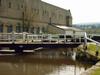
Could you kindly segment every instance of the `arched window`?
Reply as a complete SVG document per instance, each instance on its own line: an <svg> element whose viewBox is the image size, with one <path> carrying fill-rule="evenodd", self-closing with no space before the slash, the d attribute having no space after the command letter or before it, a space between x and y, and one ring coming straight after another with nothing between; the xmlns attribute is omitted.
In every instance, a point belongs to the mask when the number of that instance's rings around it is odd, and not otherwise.
<svg viewBox="0 0 100 75"><path fill-rule="evenodd" d="M3 25L4 24L0 23L0 32L3 32Z"/></svg>
<svg viewBox="0 0 100 75"><path fill-rule="evenodd" d="M0 0L0 6L2 6L2 1Z"/></svg>
<svg viewBox="0 0 100 75"><path fill-rule="evenodd" d="M12 5L11 2L9 2L8 6L10 9Z"/></svg>
<svg viewBox="0 0 100 75"><path fill-rule="evenodd" d="M45 33L45 27L42 27L42 32Z"/></svg>
<svg viewBox="0 0 100 75"><path fill-rule="evenodd" d="M7 28L7 32L9 33L13 31L13 26L12 25L8 25Z"/></svg>
<svg viewBox="0 0 100 75"><path fill-rule="evenodd" d="M19 23L17 23L16 28L16 32L19 33L21 32L21 24Z"/></svg>
<svg viewBox="0 0 100 75"><path fill-rule="evenodd" d="M41 33L40 32L40 27L37 27L37 34Z"/></svg>
<svg viewBox="0 0 100 75"><path fill-rule="evenodd" d="M34 33L34 27L31 28L31 33Z"/></svg>

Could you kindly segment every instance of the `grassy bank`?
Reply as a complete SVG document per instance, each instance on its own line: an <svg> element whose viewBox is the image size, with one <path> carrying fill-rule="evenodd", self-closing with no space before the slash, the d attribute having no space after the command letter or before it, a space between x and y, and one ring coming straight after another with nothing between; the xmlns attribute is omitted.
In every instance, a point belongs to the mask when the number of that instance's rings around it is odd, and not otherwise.
<svg viewBox="0 0 100 75"><path fill-rule="evenodd" d="M97 47L96 44L93 43L88 43L88 45L87 45L87 52L92 55L95 56L96 52L98 48L99 55L96 57L100 59L100 46ZM94 69L92 69L89 75L100 75L100 65L98 66L97 65L94 67ZM88 75L87 73L86 75ZM81 47L82 48L82 47ZM99 64L100 64L100 63Z"/></svg>
<svg viewBox="0 0 100 75"><path fill-rule="evenodd" d="M100 58L100 46L95 46L97 45L93 43L89 43L87 46L87 52L92 55L95 56L97 50L99 53L98 58Z"/></svg>
<svg viewBox="0 0 100 75"><path fill-rule="evenodd" d="M92 71L91 75L100 75L100 68L95 69L94 71Z"/></svg>
<svg viewBox="0 0 100 75"><path fill-rule="evenodd" d="M95 55L95 53L97 49L96 45L94 44L88 44L88 52L94 55ZM92 72L91 75L100 75L100 66L95 66L99 68L95 68ZM100 46L98 46L98 49L99 53L98 58L100 58Z"/></svg>
<svg viewBox="0 0 100 75"><path fill-rule="evenodd" d="M99 52L98 57L100 60L100 46L97 47L95 43L89 43L87 44L87 48L86 52L91 55L95 56L96 52L97 51ZM84 46L80 46L79 49L79 50L83 50L84 52L83 47ZM97 49L98 49L99 50L97 50Z"/></svg>

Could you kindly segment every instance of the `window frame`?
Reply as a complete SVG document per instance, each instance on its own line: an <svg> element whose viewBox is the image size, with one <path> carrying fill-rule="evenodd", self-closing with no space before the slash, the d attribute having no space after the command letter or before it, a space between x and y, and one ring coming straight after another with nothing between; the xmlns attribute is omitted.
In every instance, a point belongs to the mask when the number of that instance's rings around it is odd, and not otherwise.
<svg viewBox="0 0 100 75"><path fill-rule="evenodd" d="M13 30L13 25L11 24L9 25L7 25L7 33L11 33Z"/></svg>
<svg viewBox="0 0 100 75"><path fill-rule="evenodd" d="M0 23L0 33L4 32L3 31L3 23Z"/></svg>

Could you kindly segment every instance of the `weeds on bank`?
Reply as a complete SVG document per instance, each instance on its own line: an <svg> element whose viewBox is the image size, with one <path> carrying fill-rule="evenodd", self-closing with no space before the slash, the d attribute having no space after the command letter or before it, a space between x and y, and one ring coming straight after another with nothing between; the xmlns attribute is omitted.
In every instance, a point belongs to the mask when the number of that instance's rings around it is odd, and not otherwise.
<svg viewBox="0 0 100 75"><path fill-rule="evenodd" d="M100 68L99 68L95 70L90 74L93 75L100 75Z"/></svg>
<svg viewBox="0 0 100 75"><path fill-rule="evenodd" d="M97 47L96 44L89 44L88 43L87 48L88 53L89 53L95 56L97 49L99 53L98 58L100 58L100 46Z"/></svg>

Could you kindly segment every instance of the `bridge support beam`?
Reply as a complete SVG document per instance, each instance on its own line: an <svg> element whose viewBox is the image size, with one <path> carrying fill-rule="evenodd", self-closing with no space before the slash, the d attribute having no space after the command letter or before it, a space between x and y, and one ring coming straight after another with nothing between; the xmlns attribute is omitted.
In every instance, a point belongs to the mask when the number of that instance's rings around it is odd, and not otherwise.
<svg viewBox="0 0 100 75"><path fill-rule="evenodd" d="M23 52L23 50L21 49L15 49L15 54L22 54Z"/></svg>
<svg viewBox="0 0 100 75"><path fill-rule="evenodd" d="M16 54L22 54L23 52L23 46L19 46L18 48L18 46L14 48Z"/></svg>

